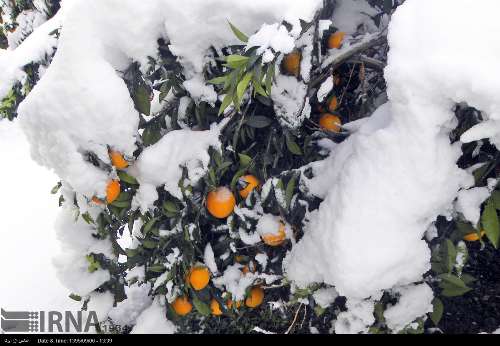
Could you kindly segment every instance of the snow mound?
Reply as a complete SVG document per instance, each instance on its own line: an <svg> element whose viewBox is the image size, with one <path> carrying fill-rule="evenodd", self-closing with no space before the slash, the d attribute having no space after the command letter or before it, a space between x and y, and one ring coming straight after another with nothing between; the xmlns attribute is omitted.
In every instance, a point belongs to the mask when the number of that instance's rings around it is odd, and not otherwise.
<svg viewBox="0 0 500 346"><path fill-rule="evenodd" d="M132 330L130 334L174 334L177 328L171 321L167 319L166 314L166 308L160 305L157 298L151 305L150 307L145 310L137 317L136 324Z"/></svg>
<svg viewBox="0 0 500 346"><path fill-rule="evenodd" d="M134 61L140 63L142 69L146 71L148 58L157 56L157 39L164 38L169 42L171 51L178 56L185 69L188 80L185 85L194 96L214 102L216 98L212 86L206 86L200 77L208 49L211 45L217 49L237 41L228 25L227 20L237 24L241 30L251 33L257 31L265 22L275 23L285 19L291 23L295 31L300 30L300 19L311 20L321 1L277 0L273 1L259 0L234 6L233 0L187 0L180 4L165 0L153 0L142 3L131 0L122 1L74 0L64 7L65 11L40 27L17 49L0 59L0 66L6 66L5 75L10 82L0 84L0 94L5 93L14 79L19 79L19 69L26 63L36 58L52 45L47 43L47 33L61 22L62 27L57 51L52 63L38 83L19 108L20 123L30 139L32 155L37 162L52 169L78 192L88 196L102 196L109 178L106 173L91 165L85 158L86 153L93 152L104 162L109 162L107 155L107 145L129 156L134 152L139 118L127 88L118 71L124 71ZM15 63L9 65L5 62L16 55Z"/></svg>
<svg viewBox="0 0 500 346"><path fill-rule="evenodd" d="M382 290L417 282L429 268L430 251L422 236L438 215L450 215L459 191L473 185L473 176L457 167L456 162L461 154L460 143L450 145L449 134L456 123L453 108L456 103L465 102L483 111L487 120L465 134L462 139L466 141L490 137L498 146L500 130L499 122L500 83L495 76L500 67L497 62L500 57L498 32L500 24L493 16L500 8L497 1L484 1L480 7L466 0L445 0L438 2L427 0L407 0L395 13L389 27L389 63L385 73L388 85L389 103L383 106L368 120L360 124L358 130L348 140L334 148L329 159L311 165L316 176L307 182L311 191L325 200L307 228L305 236L292 250L287 260L288 277L305 286L313 282L323 282L335 286L339 293L349 298L362 299L379 295ZM463 50L463 42L474 44L474 49ZM476 17L473 25L462 26ZM454 8L454 15L449 17L449 8ZM425 54L420 53L425 46Z"/></svg>

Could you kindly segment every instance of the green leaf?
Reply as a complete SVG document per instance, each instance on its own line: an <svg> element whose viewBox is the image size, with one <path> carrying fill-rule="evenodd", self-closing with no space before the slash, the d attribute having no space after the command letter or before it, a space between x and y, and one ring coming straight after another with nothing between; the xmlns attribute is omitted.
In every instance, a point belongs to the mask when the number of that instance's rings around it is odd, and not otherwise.
<svg viewBox="0 0 500 346"><path fill-rule="evenodd" d="M438 284L443 290L441 294L446 297L452 297L461 296L471 290L471 288L467 287L465 283L461 279L454 275L448 273L442 274L438 276L442 281Z"/></svg>
<svg viewBox="0 0 500 346"><path fill-rule="evenodd" d="M210 316L211 312L209 305L203 302L195 295L193 297L193 304L197 311L204 316Z"/></svg>
<svg viewBox="0 0 500 346"><path fill-rule="evenodd" d="M135 177L132 176L122 171L118 171L118 175L120 179L120 181L122 181L131 185L139 185L139 184Z"/></svg>
<svg viewBox="0 0 500 346"><path fill-rule="evenodd" d="M77 301L81 301L82 297L76 294L72 293L69 295L69 299L70 298L73 300Z"/></svg>
<svg viewBox="0 0 500 346"><path fill-rule="evenodd" d="M141 113L149 116L150 114L150 108L151 104L149 91L147 87L143 84L141 84L136 90L133 98L135 105L136 109Z"/></svg>
<svg viewBox="0 0 500 346"><path fill-rule="evenodd" d="M62 186L62 183L60 182L58 182L56 186L54 186L51 190L51 194L56 194Z"/></svg>
<svg viewBox="0 0 500 346"><path fill-rule="evenodd" d="M86 212L81 215L81 216L86 223L91 225L94 224L95 224L95 222L91 216L88 212Z"/></svg>
<svg viewBox="0 0 500 346"><path fill-rule="evenodd" d="M271 95L271 91L273 79L274 79L275 71L275 64L270 64L267 70L266 77L266 90L268 95Z"/></svg>
<svg viewBox="0 0 500 346"><path fill-rule="evenodd" d="M498 249L500 234L500 226L497 212L494 203L494 202L491 198L487 204L486 204L485 208L481 217L481 222L484 230L488 238L495 248Z"/></svg>
<svg viewBox="0 0 500 346"><path fill-rule="evenodd" d="M245 124L246 125L251 127L254 128L260 129L265 128L271 125L272 124L272 120L271 119L264 116L256 115L255 116L251 116L246 119Z"/></svg>
<svg viewBox="0 0 500 346"><path fill-rule="evenodd" d="M179 208L178 208L177 204L171 201L168 200L164 202L163 205L164 210L170 213L176 214L179 212Z"/></svg>
<svg viewBox="0 0 500 346"><path fill-rule="evenodd" d="M241 101L252 79L253 73L251 72L247 72L249 73L246 73L242 80L238 83L237 90L237 99Z"/></svg>
<svg viewBox="0 0 500 346"><path fill-rule="evenodd" d="M246 168L251 164L252 160L253 159L249 156L244 154L238 153L240 166L242 168Z"/></svg>
<svg viewBox="0 0 500 346"><path fill-rule="evenodd" d="M172 87L172 83L169 81L165 83L160 87L160 91L159 100L161 102L166 98Z"/></svg>
<svg viewBox="0 0 500 346"><path fill-rule="evenodd" d="M161 273L165 272L166 270L165 266L161 264L157 264L150 266L148 269L150 272Z"/></svg>
<svg viewBox="0 0 500 346"><path fill-rule="evenodd" d="M145 225L143 229L143 234L146 235L151 231L152 227L155 225L158 220L158 218L152 218L152 219L148 221Z"/></svg>
<svg viewBox="0 0 500 346"><path fill-rule="evenodd" d="M233 98L233 94L231 93L227 93L229 94L226 94L223 100L218 114L219 116L224 113L224 111L231 105Z"/></svg>
<svg viewBox="0 0 500 346"><path fill-rule="evenodd" d="M442 301L438 298L434 298L433 303L432 301L433 307L433 311L430 315L430 317L435 326L439 326L438 325L443 315L444 309L444 307Z"/></svg>
<svg viewBox="0 0 500 346"><path fill-rule="evenodd" d="M454 267L456 262L457 252L456 248L452 242L448 239L446 239L443 245L444 247L445 254L443 259L448 272L452 271Z"/></svg>
<svg viewBox="0 0 500 346"><path fill-rule="evenodd" d="M490 198L494 206L497 210L500 210L500 191L496 190L495 192L494 190Z"/></svg>
<svg viewBox="0 0 500 346"><path fill-rule="evenodd" d="M249 38L248 37L247 35L246 35L237 28L229 21L228 22L229 24L231 29L237 38L241 41L245 43L247 43Z"/></svg>
<svg viewBox="0 0 500 346"><path fill-rule="evenodd" d="M290 208L290 206L294 193L296 185L297 180L297 176L295 174L290 180L287 185L285 195L286 204L287 208Z"/></svg>
<svg viewBox="0 0 500 346"><path fill-rule="evenodd" d="M225 84L227 79L228 79L228 75L224 75L226 76L222 76L214 78L208 81L208 83L217 85L221 84Z"/></svg>
<svg viewBox="0 0 500 346"><path fill-rule="evenodd" d="M129 201L121 201L115 200L111 205L113 206L121 209L130 207L131 206L131 202Z"/></svg>
<svg viewBox="0 0 500 346"><path fill-rule="evenodd" d="M143 247L147 249L155 249L157 246L157 242L150 240L144 240L142 243Z"/></svg>
<svg viewBox="0 0 500 346"><path fill-rule="evenodd" d="M298 156L302 156L302 151L298 144L292 139L290 135L287 135L286 138L286 144L289 151L293 154Z"/></svg>
<svg viewBox="0 0 500 346"><path fill-rule="evenodd" d="M226 57L226 64L232 68L236 68L235 69L240 67L246 65L249 59L249 57L238 55L230 55Z"/></svg>

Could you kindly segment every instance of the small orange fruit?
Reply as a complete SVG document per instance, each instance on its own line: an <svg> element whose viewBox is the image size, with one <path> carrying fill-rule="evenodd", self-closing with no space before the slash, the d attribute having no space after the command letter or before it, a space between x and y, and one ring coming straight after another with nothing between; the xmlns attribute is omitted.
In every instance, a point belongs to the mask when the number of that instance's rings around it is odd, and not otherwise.
<svg viewBox="0 0 500 346"><path fill-rule="evenodd" d="M319 124L322 129L333 132L340 132L342 123L340 118L337 116L332 114L326 113L325 112L320 119Z"/></svg>
<svg viewBox="0 0 500 346"><path fill-rule="evenodd" d="M251 175L247 175L242 177L241 176L240 180L245 188L241 189L239 193L242 198L246 199L251 192L256 188L258 187L260 183L258 179L255 176Z"/></svg>
<svg viewBox="0 0 500 346"><path fill-rule="evenodd" d="M191 286L193 289L198 291L204 289L208 284L210 280L210 271L205 267L196 267L191 269L189 276L189 282Z"/></svg>
<svg viewBox="0 0 500 346"><path fill-rule="evenodd" d="M226 303L226 305L228 309L232 309L233 305L233 303L232 299L229 299ZM235 304L237 310L238 309L240 308L242 303L241 301L237 301Z"/></svg>
<svg viewBox="0 0 500 346"><path fill-rule="evenodd" d="M253 308L257 307L262 304L262 303L264 299L264 290L260 287L253 287L250 291L249 296L246 298L245 303L247 307Z"/></svg>
<svg viewBox="0 0 500 346"><path fill-rule="evenodd" d="M485 231L481 231L479 236L477 232L468 234L463 237L463 240L471 242L477 241L479 240L484 236L486 232Z"/></svg>
<svg viewBox="0 0 500 346"><path fill-rule="evenodd" d="M212 314L212 315L217 316L219 316L223 314L223 313L221 310L219 302L214 298L211 301L210 306Z"/></svg>
<svg viewBox="0 0 500 346"><path fill-rule="evenodd" d="M333 112L337 109L338 105L338 100L336 96L332 96L329 101L328 104L328 108L329 112Z"/></svg>
<svg viewBox="0 0 500 346"><path fill-rule="evenodd" d="M93 197L92 198L92 202L98 205L102 205L103 203L104 202L97 197L95 196Z"/></svg>
<svg viewBox="0 0 500 346"><path fill-rule="evenodd" d="M120 195L120 191L121 187L120 186L120 182L117 180L113 180L108 183L106 190L106 200L108 204L110 204L114 202L118 197Z"/></svg>
<svg viewBox="0 0 500 346"><path fill-rule="evenodd" d="M126 161L121 153L116 151L111 150L109 153L110 158L113 166L120 170L122 170L128 167L129 165L128 161Z"/></svg>
<svg viewBox="0 0 500 346"><path fill-rule="evenodd" d="M261 237L264 243L269 246L276 247L282 245L286 238L285 225L282 223L280 223L279 229L277 234L273 233L269 233L261 235Z"/></svg>
<svg viewBox="0 0 500 346"><path fill-rule="evenodd" d="M248 264L243 267L241 271L242 271L243 274L246 274L250 272L252 273L255 272L255 263L252 261L251 260Z"/></svg>
<svg viewBox="0 0 500 346"><path fill-rule="evenodd" d="M172 307L177 315L182 316L184 316L190 313L193 307L186 296L180 296L182 297L177 297L173 303L172 302Z"/></svg>
<svg viewBox="0 0 500 346"><path fill-rule="evenodd" d="M341 84L342 80L340 76L338 75L334 75L334 84L335 86L339 86Z"/></svg>
<svg viewBox="0 0 500 346"><path fill-rule="evenodd" d="M233 193L229 188L225 187L220 187L210 192L207 196L207 208L210 214L216 218L223 219L231 215L233 211L236 204L236 200Z"/></svg>
<svg viewBox="0 0 500 346"><path fill-rule="evenodd" d="M286 72L292 75L297 77L299 75L300 71L301 58L301 54L299 51L295 51L291 53L286 55L285 56L283 60L283 67Z"/></svg>
<svg viewBox="0 0 500 346"><path fill-rule="evenodd" d="M331 49L337 49L341 47L345 36L345 33L340 31L334 32L336 33L331 34L328 40L328 48Z"/></svg>

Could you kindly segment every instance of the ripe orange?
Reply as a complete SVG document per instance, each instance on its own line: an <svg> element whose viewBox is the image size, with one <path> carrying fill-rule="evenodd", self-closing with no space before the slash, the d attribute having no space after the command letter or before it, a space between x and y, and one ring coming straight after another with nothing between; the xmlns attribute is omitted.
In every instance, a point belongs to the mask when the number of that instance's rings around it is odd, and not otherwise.
<svg viewBox="0 0 500 346"><path fill-rule="evenodd" d="M336 96L332 96L329 101L328 104L328 108L329 112L333 112L337 109L338 105L338 100Z"/></svg>
<svg viewBox="0 0 500 346"><path fill-rule="evenodd" d="M249 263L244 266L241 270L243 274L246 274L250 272L252 273L255 272L255 263L252 261L249 262Z"/></svg>
<svg viewBox="0 0 500 346"><path fill-rule="evenodd" d="M229 216L233 211L236 204L236 200L233 193L229 188L225 187L220 187L208 193L207 200L207 208L210 214L216 218L223 219Z"/></svg>
<svg viewBox="0 0 500 346"><path fill-rule="evenodd" d="M186 296L181 296L183 297L177 297L173 303L172 302L172 307L177 315L182 316L184 316L190 313L193 307Z"/></svg>
<svg viewBox="0 0 500 346"><path fill-rule="evenodd" d="M297 77L298 76L300 72L301 54L299 51L295 51L291 53L286 55L285 56L283 60L283 67L284 69L287 73Z"/></svg>
<svg viewBox="0 0 500 346"><path fill-rule="evenodd" d="M239 180L246 184L245 188L241 189L239 193L242 198L246 199L251 192L256 188L258 187L260 183L258 179L255 176L251 175L247 175L240 178L241 179Z"/></svg>
<svg viewBox="0 0 500 346"><path fill-rule="evenodd" d="M340 132L342 123L340 118L337 116L332 114L326 113L325 112L320 119L319 124L322 129L333 132Z"/></svg>
<svg viewBox="0 0 500 346"><path fill-rule="evenodd" d="M232 309L233 305L233 303L232 299L229 299L226 303L226 305L228 309ZM236 309L240 308L242 303L241 301L238 301L235 303Z"/></svg>
<svg viewBox="0 0 500 346"><path fill-rule="evenodd" d="M121 187L120 186L120 182L117 180L113 180L108 183L106 191L106 200L108 204L110 204L114 202L118 197L120 195L120 191Z"/></svg>
<svg viewBox="0 0 500 346"><path fill-rule="evenodd" d="M337 49L341 47L345 36L345 33L340 31L334 32L336 33L331 34L328 40L328 48L331 49Z"/></svg>
<svg viewBox="0 0 500 346"><path fill-rule="evenodd" d="M104 202L95 196L93 197L92 198L92 202L98 205L102 205L103 203Z"/></svg>
<svg viewBox="0 0 500 346"><path fill-rule="evenodd" d="M485 234L486 233L485 231L481 231L479 236L477 232L471 233L464 236L463 239L466 241L472 242L480 240Z"/></svg>
<svg viewBox="0 0 500 346"><path fill-rule="evenodd" d="M262 304L262 303L264 299L264 290L260 287L253 287L250 291L249 296L246 298L245 303L247 307L253 308L257 307Z"/></svg>
<svg viewBox="0 0 500 346"><path fill-rule="evenodd" d="M121 153L116 151L111 150L109 153L110 158L113 166L120 170L122 170L128 167L129 165L128 161L126 161Z"/></svg>
<svg viewBox="0 0 500 346"><path fill-rule="evenodd" d="M265 234L261 236L263 242L269 246L276 247L282 245L286 238L285 225L282 223L280 223L279 229L277 234L273 233L271 233Z"/></svg>
<svg viewBox="0 0 500 346"><path fill-rule="evenodd" d="M208 284L210 280L210 271L205 267L195 267L190 270L189 278L189 282L191 286L193 289L198 291L204 289Z"/></svg>
<svg viewBox="0 0 500 346"><path fill-rule="evenodd" d="M212 314L212 315L217 316L219 316L223 314L223 313L221 310L219 302L214 298L211 301L210 306Z"/></svg>

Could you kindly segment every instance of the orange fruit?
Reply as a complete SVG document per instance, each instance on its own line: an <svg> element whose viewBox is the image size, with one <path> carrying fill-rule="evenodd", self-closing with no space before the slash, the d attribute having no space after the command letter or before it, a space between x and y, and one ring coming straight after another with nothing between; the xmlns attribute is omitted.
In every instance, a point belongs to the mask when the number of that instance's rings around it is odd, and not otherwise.
<svg viewBox="0 0 500 346"><path fill-rule="evenodd" d="M246 298L245 303L247 307L253 308L257 307L262 304L262 303L264 299L264 290L260 287L253 287L250 291L249 296Z"/></svg>
<svg viewBox="0 0 500 346"><path fill-rule="evenodd" d="M258 187L260 183L258 179L255 176L251 175L248 175L241 177L240 180L243 184L244 188L239 191L240 196L245 199L246 199L251 192L256 188Z"/></svg>
<svg viewBox="0 0 500 346"><path fill-rule="evenodd" d="M471 242L477 241L481 239L485 234L486 233L485 231L481 231L479 236L477 232L472 233L468 234L463 237L463 240Z"/></svg>
<svg viewBox="0 0 500 346"><path fill-rule="evenodd" d="M341 47L345 36L345 33L340 31L334 32L336 33L331 34L328 40L328 48L331 49L337 49Z"/></svg>
<svg viewBox="0 0 500 346"><path fill-rule="evenodd" d="M286 239L285 225L282 223L280 223L279 230L277 234L273 233L270 233L262 235L261 237L264 243L269 246L276 247L282 245Z"/></svg>
<svg viewBox="0 0 500 346"><path fill-rule="evenodd" d="M329 112L333 112L337 109L338 105L338 98L336 96L332 96L329 101L328 104L328 108Z"/></svg>
<svg viewBox="0 0 500 346"><path fill-rule="evenodd" d="M181 296L183 297L177 297L173 303L172 302L172 307L177 315L182 316L184 316L190 313L193 307L186 296Z"/></svg>
<svg viewBox="0 0 500 346"><path fill-rule="evenodd" d="M233 303L232 299L229 299L226 303L226 305L228 309L232 309L233 305ZM242 303L241 301L238 301L235 303L236 309L240 308Z"/></svg>
<svg viewBox="0 0 500 346"><path fill-rule="evenodd" d="M94 196L93 198L92 196L92 202L98 205L102 205L103 203L103 201L99 199L100 198Z"/></svg>
<svg viewBox="0 0 500 346"><path fill-rule="evenodd" d="M342 81L340 76L338 75L334 75L334 84L335 86L339 86L341 84L341 80Z"/></svg>
<svg viewBox="0 0 500 346"><path fill-rule="evenodd" d="M229 188L225 187L220 187L210 192L207 196L207 208L210 214L216 218L223 219L231 215L233 211L236 204L236 200L233 193Z"/></svg>
<svg viewBox="0 0 500 346"><path fill-rule="evenodd" d="M210 306L212 314L212 315L217 316L219 316L223 314L223 313L221 310L219 302L214 298L211 301Z"/></svg>
<svg viewBox="0 0 500 346"><path fill-rule="evenodd" d="M291 53L284 56L283 63L283 67L286 72L297 77L298 76L300 72L301 54L299 51L295 51Z"/></svg>
<svg viewBox="0 0 500 346"><path fill-rule="evenodd" d="M320 127L325 130L333 132L340 132L342 123L340 118L337 116L332 114L326 113L321 116L319 123Z"/></svg>
<svg viewBox="0 0 500 346"><path fill-rule="evenodd" d="M251 260L248 264L243 267L241 271L242 271L243 274L246 274L250 272L252 273L255 272L255 263L252 261Z"/></svg>
<svg viewBox="0 0 500 346"><path fill-rule="evenodd" d="M113 166L120 170L122 170L128 167L129 165L128 161L126 161L121 153L116 151L111 150L109 153L110 158Z"/></svg>
<svg viewBox="0 0 500 346"><path fill-rule="evenodd" d="M189 282L191 286L193 289L198 291L204 289L208 284L210 280L210 271L205 267L196 267L191 269L189 276Z"/></svg>
<svg viewBox="0 0 500 346"><path fill-rule="evenodd" d="M106 190L106 200L108 204L112 203L117 199L120 194L120 188L121 190L120 184L118 180L113 180L108 183Z"/></svg>

